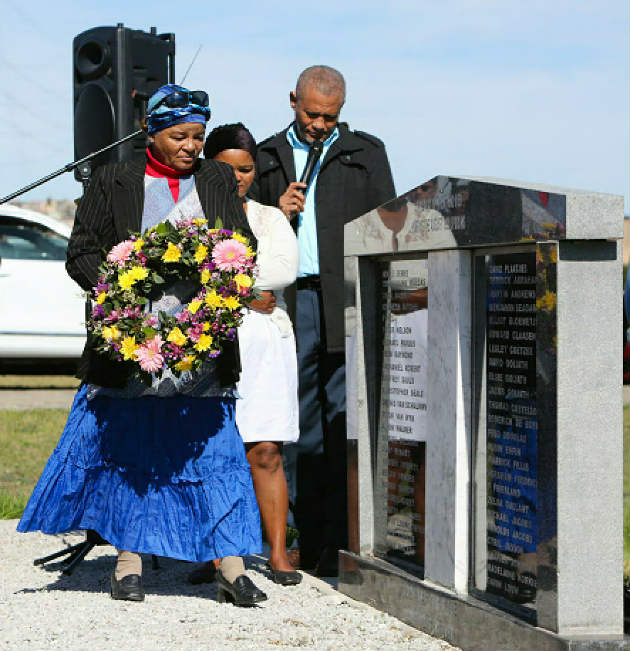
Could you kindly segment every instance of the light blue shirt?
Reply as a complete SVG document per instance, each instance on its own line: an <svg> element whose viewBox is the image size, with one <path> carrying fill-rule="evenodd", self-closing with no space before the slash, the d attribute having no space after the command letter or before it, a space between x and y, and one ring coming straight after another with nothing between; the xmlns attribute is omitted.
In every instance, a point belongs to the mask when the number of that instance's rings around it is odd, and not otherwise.
<svg viewBox="0 0 630 651"><path fill-rule="evenodd" d="M304 210L298 217L298 228L297 235L299 251L299 258L298 277L303 277L311 275L319 275L319 265L315 205L315 199L317 180L320 167L331 145L340 136L336 127L333 132L323 144L323 151L315 167L311 182L306 191ZM303 142L297 137L294 123L287 132L287 139L292 148L296 173L296 180L300 178L308 157L309 145Z"/></svg>

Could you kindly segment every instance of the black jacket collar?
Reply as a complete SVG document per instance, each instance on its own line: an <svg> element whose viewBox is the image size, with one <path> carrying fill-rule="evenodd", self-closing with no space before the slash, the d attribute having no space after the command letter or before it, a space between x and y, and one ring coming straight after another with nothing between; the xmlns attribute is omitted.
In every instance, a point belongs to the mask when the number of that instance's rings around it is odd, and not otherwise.
<svg viewBox="0 0 630 651"><path fill-rule="evenodd" d="M279 160L285 171L286 176L290 180L295 180L296 178L293 153L292 148L287 139L287 132L293 123L282 131L273 136L259 145L259 151L266 151L272 154ZM365 148L365 143L352 132L346 125L338 124L339 136L330 147L322 163L322 169L329 164L331 160L343 154L350 154Z"/></svg>

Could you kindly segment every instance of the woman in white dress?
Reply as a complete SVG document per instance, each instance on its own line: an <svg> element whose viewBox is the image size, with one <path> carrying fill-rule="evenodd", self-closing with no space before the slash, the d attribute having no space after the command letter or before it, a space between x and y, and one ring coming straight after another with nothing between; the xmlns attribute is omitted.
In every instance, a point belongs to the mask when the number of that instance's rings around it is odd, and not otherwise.
<svg viewBox="0 0 630 651"><path fill-rule="evenodd" d="M255 285L261 298L251 303L239 331L239 344L242 370L237 389L241 398L236 405L236 422L244 442L262 519L270 546L269 568L272 580L283 585L297 585L303 576L291 566L286 549L286 526L288 507L288 494L282 459L282 444L296 442L299 434L296 349L291 321L274 293L295 282L298 266L298 247L294 232L281 211L274 207L262 205L245 197L255 177L256 144L250 132L241 123L219 126L210 133L203 148L205 157L229 164L233 168L238 184L238 189L249 224L258 241L258 275ZM212 580L213 568L207 564L191 574L190 580L195 583Z"/></svg>

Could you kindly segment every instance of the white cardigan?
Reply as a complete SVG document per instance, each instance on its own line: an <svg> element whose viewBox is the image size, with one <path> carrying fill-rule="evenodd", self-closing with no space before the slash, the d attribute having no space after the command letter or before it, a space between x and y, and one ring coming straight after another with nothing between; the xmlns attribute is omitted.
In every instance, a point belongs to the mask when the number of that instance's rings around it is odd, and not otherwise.
<svg viewBox="0 0 630 651"><path fill-rule="evenodd" d="M297 239L293 230L283 213L277 208L270 206L265 206L251 199L247 199L247 216L250 227L258 241L257 257L258 273L255 284L256 289L277 291L282 289L294 282L298 271L299 256ZM278 327L282 336L288 336L293 329L289 318L285 311L277 306L269 316Z"/></svg>

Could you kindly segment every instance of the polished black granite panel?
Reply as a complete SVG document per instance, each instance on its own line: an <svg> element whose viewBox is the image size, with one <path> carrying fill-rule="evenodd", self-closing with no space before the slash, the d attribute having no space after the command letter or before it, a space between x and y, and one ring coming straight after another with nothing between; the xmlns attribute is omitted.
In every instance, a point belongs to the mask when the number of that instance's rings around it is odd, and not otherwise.
<svg viewBox="0 0 630 651"><path fill-rule="evenodd" d="M536 254L532 252L488 255L486 301L486 431L487 591L519 604L534 604L536 593L537 499L538 434L536 396Z"/></svg>
<svg viewBox="0 0 630 651"><path fill-rule="evenodd" d="M426 385L428 268L426 259L406 259L397 257L389 261L382 261L379 268L380 339L375 342L375 348L380 354L378 433L376 443L375 484L374 488L375 510L375 552L422 576L424 561L426 423Z"/></svg>
<svg viewBox="0 0 630 651"><path fill-rule="evenodd" d="M487 182L442 176L438 176L361 217L346 227L346 255L355 252L360 255L376 253L510 243L564 239L566 232L566 195L526 189Z"/></svg>
<svg viewBox="0 0 630 651"><path fill-rule="evenodd" d="M475 285L474 384L476 433L474 451L474 472L475 546L471 587L474 593L520 617L551 629L557 628L556 513L557 440L556 417L556 242L539 244L512 252L504 250L478 255L475 264Z"/></svg>

